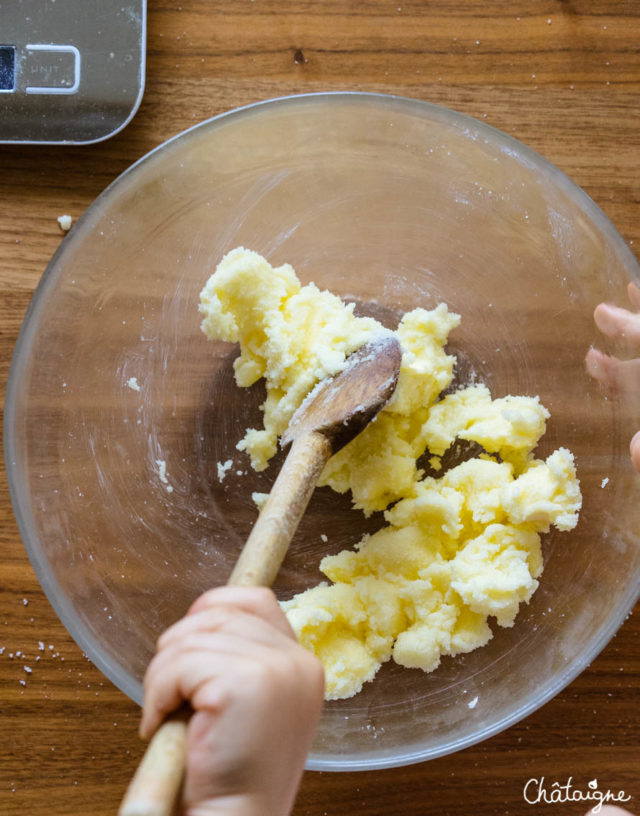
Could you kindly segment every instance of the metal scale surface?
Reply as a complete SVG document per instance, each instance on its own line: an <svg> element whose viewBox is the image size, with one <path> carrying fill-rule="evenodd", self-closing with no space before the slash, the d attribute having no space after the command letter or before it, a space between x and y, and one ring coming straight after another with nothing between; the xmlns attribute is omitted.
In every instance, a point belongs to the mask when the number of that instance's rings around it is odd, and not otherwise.
<svg viewBox="0 0 640 816"><path fill-rule="evenodd" d="M121 130L135 115L144 92L147 0L0 0L0 143L69 144L86 144L106 139Z"/></svg>

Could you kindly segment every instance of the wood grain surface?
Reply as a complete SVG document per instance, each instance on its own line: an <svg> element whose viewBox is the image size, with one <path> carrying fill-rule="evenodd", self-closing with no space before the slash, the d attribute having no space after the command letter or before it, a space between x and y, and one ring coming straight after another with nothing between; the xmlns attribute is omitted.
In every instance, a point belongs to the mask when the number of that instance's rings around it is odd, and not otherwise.
<svg viewBox="0 0 640 816"><path fill-rule="evenodd" d="M635 0L432 0L326 0L320 2L273 0L149 0L146 91L139 112L125 131L95 146L70 148L0 145L0 376L4 387L15 340L35 286L62 237L56 218L66 212L77 218L108 183L144 153L190 125L234 107L282 95L325 90L369 90L420 98L464 112L511 134L543 154L576 181L610 217L633 249L640 241L640 4ZM306 774L295 809L295 816L337 816L357 812L383 816L579 814L587 809L578 803L532 806L523 800L523 787L530 777L565 783L570 776L582 790L596 777L600 788L632 794L631 811L640 815L639 744L640 616L634 615L587 670L551 702L508 731L454 755L419 765L374 773ZM31 569L15 523L3 470L0 476L0 814L40 816L113 815L143 748L137 736L138 709L85 658L54 614Z"/></svg>

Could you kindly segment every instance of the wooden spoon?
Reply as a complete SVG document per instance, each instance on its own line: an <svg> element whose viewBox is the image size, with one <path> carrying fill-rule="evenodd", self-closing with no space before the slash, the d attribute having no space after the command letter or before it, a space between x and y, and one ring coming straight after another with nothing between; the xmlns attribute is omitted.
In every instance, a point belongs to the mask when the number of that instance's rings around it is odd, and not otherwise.
<svg viewBox="0 0 640 816"><path fill-rule="evenodd" d="M399 343L394 335L385 333L349 356L345 369L334 378L321 382L310 394L293 416L281 441L283 447L291 443L291 448L266 502L249 536L227 583L239 586L270 586L275 578L321 473L328 459L360 433L390 399L397 384L402 354ZM183 710L169 718L155 733L125 795L118 816L171 816L184 772L188 720L191 712Z"/></svg>

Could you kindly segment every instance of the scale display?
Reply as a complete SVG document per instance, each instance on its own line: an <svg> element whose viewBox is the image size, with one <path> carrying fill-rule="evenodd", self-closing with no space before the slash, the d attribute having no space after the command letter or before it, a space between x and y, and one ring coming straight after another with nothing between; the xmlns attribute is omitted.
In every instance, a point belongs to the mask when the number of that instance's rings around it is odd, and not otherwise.
<svg viewBox="0 0 640 816"><path fill-rule="evenodd" d="M146 34L146 0L0 0L0 143L84 144L103 140L122 129L133 117L139 106L144 89Z"/></svg>
<svg viewBox="0 0 640 816"><path fill-rule="evenodd" d="M4 46L0 45L0 91L5 92L13 92L15 89L15 46Z"/></svg>

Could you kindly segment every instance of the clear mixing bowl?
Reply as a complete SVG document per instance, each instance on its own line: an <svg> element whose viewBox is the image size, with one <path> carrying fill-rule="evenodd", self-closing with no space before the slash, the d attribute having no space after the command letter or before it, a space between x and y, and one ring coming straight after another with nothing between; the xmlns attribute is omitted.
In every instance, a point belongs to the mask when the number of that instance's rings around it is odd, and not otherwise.
<svg viewBox="0 0 640 816"><path fill-rule="evenodd" d="M52 260L35 294L16 347L6 403L6 452L12 498L26 548L51 603L79 645L110 679L135 701L142 702L141 679L159 633L176 620L199 593L225 581L257 514L250 493L269 490L279 463L256 475L235 447L246 427L258 423L262 386L240 391L231 377L235 347L207 341L199 330L198 293L224 252L240 244L255 249L276 264L291 262L301 278L356 301L362 311L392 323L403 311L444 301L463 318L450 343L459 356L458 383L477 376L494 394L537 394L552 413L538 455L564 444L575 453L585 501L578 528L570 533L552 533L544 538L545 570L540 587L510 630L498 628L486 648L444 661L431 675L387 664L358 697L327 704L307 766L315 770L354 770L408 764L451 752L487 737L522 718L556 694L592 660L623 622L640 587L640 484L629 462L628 441L640 424L639 408L622 389L612 396L586 374L583 358L591 345L605 345L592 322L593 307L602 300L624 303L627 281L640 281L639 265L609 220L567 177L525 146L480 122L424 102L367 94L322 94L281 99L234 111L192 128L150 153L117 179L77 222ZM321 488L313 498L274 589L283 599L319 580L318 562L325 552L338 552L382 524L351 509L349 499ZM628 357L631 350L606 340L608 352ZM217 462L234 461L223 482L218 479Z"/></svg>

